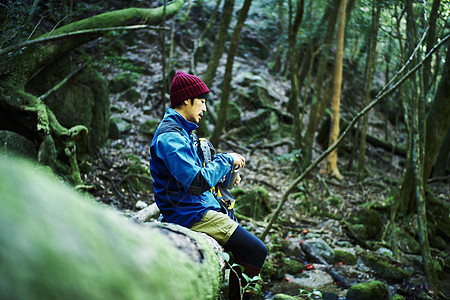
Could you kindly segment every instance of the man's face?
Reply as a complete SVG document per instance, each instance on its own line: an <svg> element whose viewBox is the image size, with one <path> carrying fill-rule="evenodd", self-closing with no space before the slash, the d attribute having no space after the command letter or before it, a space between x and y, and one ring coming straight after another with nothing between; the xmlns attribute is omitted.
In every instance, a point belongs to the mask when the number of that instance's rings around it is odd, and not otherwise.
<svg viewBox="0 0 450 300"><path fill-rule="evenodd" d="M199 124L200 120L203 116L204 112L206 112L206 99L204 98L194 98L193 102L192 103L190 99L184 101L187 101L186 112L186 120L187 120L194 123Z"/></svg>

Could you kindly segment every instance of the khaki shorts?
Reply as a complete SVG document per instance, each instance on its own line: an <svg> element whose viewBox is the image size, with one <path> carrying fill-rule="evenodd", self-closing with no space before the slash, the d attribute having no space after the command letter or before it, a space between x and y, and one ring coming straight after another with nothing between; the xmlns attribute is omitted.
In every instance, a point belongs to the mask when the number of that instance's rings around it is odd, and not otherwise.
<svg viewBox="0 0 450 300"><path fill-rule="evenodd" d="M223 213L212 210L208 210L204 215L201 220L193 225L190 229L199 232L205 233L216 239L222 246L227 242L238 226L238 224Z"/></svg>

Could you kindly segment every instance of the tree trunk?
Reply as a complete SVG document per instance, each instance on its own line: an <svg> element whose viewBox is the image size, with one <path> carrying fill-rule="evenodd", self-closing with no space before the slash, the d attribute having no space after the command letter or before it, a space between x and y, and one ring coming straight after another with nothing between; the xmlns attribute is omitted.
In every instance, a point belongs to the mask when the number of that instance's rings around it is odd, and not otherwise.
<svg viewBox="0 0 450 300"><path fill-rule="evenodd" d="M212 86L220 60L224 51L227 38L228 34L228 28L232 18L234 9L235 0L224 0L224 5L223 5L221 21L219 27L216 37L213 50L205 72L202 77L202 79L208 87ZM208 113L205 120L199 124L199 128L197 130L197 134L200 136L209 136L209 132L205 121L210 120Z"/></svg>
<svg viewBox="0 0 450 300"><path fill-rule="evenodd" d="M197 71L196 71L199 52L202 48L206 37L215 21L217 13L221 4L222 0L218 0L220 1L217 1L215 7L207 24L205 28L202 32L199 38L195 43L194 49L191 58L191 68L190 72L197 76Z"/></svg>
<svg viewBox="0 0 450 300"><path fill-rule="evenodd" d="M409 119L411 131L411 141L410 156L402 185L401 198L396 200L402 202L404 207L411 207L411 203L415 202L418 225L418 232L421 248L423 262L423 266L429 288L437 294L441 294L442 290L431 258L427 224L427 208L425 194L425 184L427 177L425 177L425 159L427 138L426 137L425 116L425 94L418 95L417 84L414 76L411 76L411 82L412 86L410 100L405 112ZM416 21L413 14L413 5L412 0L407 0L405 8L407 15L407 31L410 51L413 51L416 30L415 25ZM440 145L439 145L432 156L433 162ZM444 137L448 127L441 135L442 139ZM444 121L448 126L449 121ZM445 119L449 120L448 115ZM413 178L409 180L408 176ZM437 118L436 114L433 118ZM408 212L413 214L413 211Z"/></svg>
<svg viewBox="0 0 450 300"><path fill-rule="evenodd" d="M432 8L430 13L429 28L426 43L426 47L428 53L431 50L435 43L436 39L436 22L439 15L439 9L441 0L434 0L432 4ZM423 71L424 91L426 93L428 92L432 84L431 78L433 78L431 71L431 65L432 59L424 63Z"/></svg>
<svg viewBox="0 0 450 300"><path fill-rule="evenodd" d="M367 67L368 73L365 79L365 87L363 103L363 107L367 106L370 101L370 93L372 85L373 75L375 66L375 62L377 41L377 37L378 33L381 8L380 4L375 4L372 22L372 28L370 36L370 46L368 54ZM366 138L368 122L368 118L369 114L364 116L361 130L360 143L358 165L358 180L362 179L364 175L365 163Z"/></svg>
<svg viewBox="0 0 450 300"><path fill-rule="evenodd" d="M225 73L222 85L222 92L220 104L220 109L217 113L218 119L213 132L211 139L211 143L217 147L219 146L220 138L225 126L227 111L228 104L231 91L231 83L233 68L234 61L237 50L239 44L240 36L252 2L252 0L245 0L245 1L240 11L237 23L233 32L227 58Z"/></svg>
<svg viewBox="0 0 450 300"><path fill-rule="evenodd" d="M93 199L76 193L47 172L30 163L3 156L0 160L0 193L2 197L0 204L0 227L6 230L0 230L0 257L1 267L0 299L161 299L217 299L222 277L220 258L216 253L224 251L211 246L203 235L177 225L156 223L138 224L120 215L110 207L101 205Z"/></svg>
<svg viewBox="0 0 450 300"><path fill-rule="evenodd" d="M322 97L322 89L327 67L330 48L333 38L339 7L334 0L333 0L328 3L331 10L325 35L323 38L319 63L314 86L314 93L309 114L309 120L303 140L304 156L302 164L304 168L310 164L312 157L312 149L314 142L314 137L320 121L328 101L327 97Z"/></svg>
<svg viewBox="0 0 450 300"><path fill-rule="evenodd" d="M290 102L292 105L293 113L294 127L294 144L296 149L301 149L301 126L300 121L299 98L299 90L297 72L298 74L298 69L296 61L296 38L303 16L304 0L297 0L297 10L294 22L292 22L292 1L289 1L289 33L288 42L289 46L290 68L291 89L290 98Z"/></svg>
<svg viewBox="0 0 450 300"><path fill-rule="evenodd" d="M432 177L445 177L449 168L450 154L450 130L447 130L447 133L443 141L439 151L436 157L435 161L440 163L435 163L432 170Z"/></svg>
<svg viewBox="0 0 450 300"><path fill-rule="evenodd" d="M216 71L225 48L225 43L227 39L228 33L228 28L233 15L234 7L234 0L224 0L224 5L222 11L222 15L221 20L214 44L213 51L206 70L202 77L202 81L203 80L207 86L211 86L213 82L215 77Z"/></svg>
<svg viewBox="0 0 450 300"><path fill-rule="evenodd" d="M341 0L339 7L339 17L336 42L337 44L336 56L333 85L333 94L331 106L332 114L331 119L329 146L333 145L337 140L339 136L339 121L340 99L342 83L342 72L343 66L342 66L344 46L345 21L346 9L346 0ZM342 176L338 169L337 163L338 153L336 148L329 155L325 163L325 173L330 174L341 180Z"/></svg>

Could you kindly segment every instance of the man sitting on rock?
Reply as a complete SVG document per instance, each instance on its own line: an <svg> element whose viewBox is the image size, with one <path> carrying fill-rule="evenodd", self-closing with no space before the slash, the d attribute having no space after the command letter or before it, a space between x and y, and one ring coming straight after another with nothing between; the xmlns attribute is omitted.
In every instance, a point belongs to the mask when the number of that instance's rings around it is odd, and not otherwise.
<svg viewBox="0 0 450 300"><path fill-rule="evenodd" d="M267 248L264 243L225 214L220 212L221 206L210 190L230 171L233 166L244 167L246 158L236 153L230 153L216 154L208 164L204 165L202 159L198 154L197 140L193 131L198 128L198 124L206 111L207 96L210 91L203 81L197 77L180 71L175 74L170 89L171 106L167 110L164 117L154 135L150 149L151 153L150 166L156 202L163 216L165 221L184 226L192 230L205 233L216 239L225 249L233 254L235 263L244 267L244 273L251 278L259 274L267 254ZM230 276L229 299L240 299L240 292L239 279L232 270ZM245 286L246 282L242 276L240 267L234 270L240 275L241 286ZM244 296L247 300L249 295ZM239 177L236 184L240 181Z"/></svg>

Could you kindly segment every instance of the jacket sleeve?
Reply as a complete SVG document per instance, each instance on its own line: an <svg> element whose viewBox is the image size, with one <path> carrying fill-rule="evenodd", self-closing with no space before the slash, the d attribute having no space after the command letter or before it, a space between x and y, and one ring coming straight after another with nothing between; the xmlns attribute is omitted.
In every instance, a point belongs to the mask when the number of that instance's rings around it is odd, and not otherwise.
<svg viewBox="0 0 450 300"><path fill-rule="evenodd" d="M233 159L229 154L224 154L216 155L213 161L204 168L198 165L198 160L197 153L193 152L190 143L184 138L177 133L166 133L159 136L155 146L156 153L164 162L169 171L182 186L189 192L195 195L199 195L213 186L215 186L220 179L230 170ZM205 186L206 182L209 186Z"/></svg>
<svg viewBox="0 0 450 300"><path fill-rule="evenodd" d="M189 188L188 193L194 195L199 195L210 189L214 186L231 170L231 166L233 161L232 157L228 154L224 153L224 154L215 155L213 160L200 170L194 178Z"/></svg>

